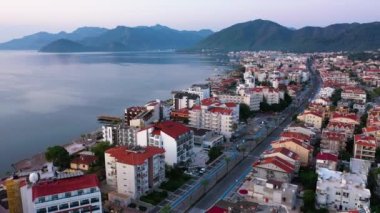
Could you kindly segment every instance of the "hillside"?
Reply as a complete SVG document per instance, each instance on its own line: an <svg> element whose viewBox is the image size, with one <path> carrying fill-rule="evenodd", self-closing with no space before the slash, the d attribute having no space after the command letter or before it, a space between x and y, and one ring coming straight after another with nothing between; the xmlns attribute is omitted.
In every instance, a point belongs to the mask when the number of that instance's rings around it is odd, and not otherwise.
<svg viewBox="0 0 380 213"><path fill-rule="evenodd" d="M327 51L360 51L380 48L380 22L361 24L356 23L350 24L337 24L328 26L324 28L318 27L306 27L296 30L285 27L273 22L264 20L256 20L234 25L213 34L195 45L193 49L196 50L206 49L227 51L236 50L276 50L302 52Z"/></svg>

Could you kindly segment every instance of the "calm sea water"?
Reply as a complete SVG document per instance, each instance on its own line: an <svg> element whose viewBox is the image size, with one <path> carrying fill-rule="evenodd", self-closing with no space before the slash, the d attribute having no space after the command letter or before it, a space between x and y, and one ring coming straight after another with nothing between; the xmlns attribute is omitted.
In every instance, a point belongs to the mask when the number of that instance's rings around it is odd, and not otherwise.
<svg viewBox="0 0 380 213"><path fill-rule="evenodd" d="M117 53L61 54L46 54L33 52L2 51L0 55L0 174L4 173L10 169L11 163L27 158L51 145L67 143L84 133L94 130L99 127L96 121L96 117L101 114L122 115L124 108L132 105L143 104L150 100L158 98L165 99L170 98L170 91L176 89L183 89L194 83L201 83L208 77L223 69L214 58L205 56L171 53Z"/></svg>

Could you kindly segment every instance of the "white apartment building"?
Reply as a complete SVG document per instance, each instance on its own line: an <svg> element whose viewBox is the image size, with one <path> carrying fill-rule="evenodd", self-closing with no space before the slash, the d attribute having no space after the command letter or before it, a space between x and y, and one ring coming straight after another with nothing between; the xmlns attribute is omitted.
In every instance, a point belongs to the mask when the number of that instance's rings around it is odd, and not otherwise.
<svg viewBox="0 0 380 213"><path fill-rule="evenodd" d="M366 188L366 182L360 175L348 173L344 173L330 170L325 168L320 168L317 170L318 178L316 192L316 204L321 208L327 208L333 210L351 210L365 208L369 208L370 204L370 199L371 195L370 190Z"/></svg>
<svg viewBox="0 0 380 213"><path fill-rule="evenodd" d="M234 131L239 120L239 105L230 102L228 103L223 103L217 98L210 98L208 99L204 99L201 103L201 105L196 106L189 110L189 122L190 126L209 129L223 135L227 138L231 137Z"/></svg>
<svg viewBox="0 0 380 213"><path fill-rule="evenodd" d="M351 100L358 101L362 103L366 103L366 93L363 89L356 87L345 87L342 92L341 94L341 98L344 100Z"/></svg>
<svg viewBox="0 0 380 213"><path fill-rule="evenodd" d="M210 98L210 86L207 84L193 84L191 87L186 90L186 92L193 94L198 95L200 99L201 100L205 99Z"/></svg>
<svg viewBox="0 0 380 213"><path fill-rule="evenodd" d="M217 97L223 102L230 102L239 104L243 103L249 106L251 111L256 111L260 110L260 103L262 100L263 95L262 94L252 93L253 94L236 95L218 95Z"/></svg>
<svg viewBox="0 0 380 213"><path fill-rule="evenodd" d="M153 146L163 148L165 149L165 161L168 165L172 166L181 163L186 163L191 161L194 154L193 150L194 144L194 138L193 131L189 128L182 124L172 121L163 121L165 122L157 123L144 129L140 130L137 134L137 145L145 147L146 146Z"/></svg>
<svg viewBox="0 0 380 213"><path fill-rule="evenodd" d="M20 187L22 202L23 212L35 212L39 213L56 212L92 212L99 213L103 212L102 210L101 193L99 187L99 182L95 174L77 176L64 178L60 179L38 180L39 179L37 174L32 174L30 179L36 183L30 184L26 183Z"/></svg>
<svg viewBox="0 0 380 213"><path fill-rule="evenodd" d="M165 167L164 156L165 150L161 148L148 146L149 147L132 147L120 146L109 149L105 152L106 181L109 186L116 188L117 193L129 196L134 199L138 199L142 195L146 194L150 190L160 185L165 179Z"/></svg>
<svg viewBox="0 0 380 213"><path fill-rule="evenodd" d="M330 98L331 97L335 90L334 88L330 87L325 87L321 88L318 94L318 96L326 98Z"/></svg>
<svg viewBox="0 0 380 213"><path fill-rule="evenodd" d="M199 95L191 93L179 91L174 91L172 92L173 98L173 106L174 110L177 110L185 108L192 108L194 105L199 104L200 99Z"/></svg>

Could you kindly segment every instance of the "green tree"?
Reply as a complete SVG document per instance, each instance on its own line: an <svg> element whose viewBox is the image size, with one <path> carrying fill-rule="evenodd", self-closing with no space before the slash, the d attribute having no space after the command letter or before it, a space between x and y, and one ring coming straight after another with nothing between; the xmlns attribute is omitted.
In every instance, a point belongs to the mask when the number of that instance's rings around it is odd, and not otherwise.
<svg viewBox="0 0 380 213"><path fill-rule="evenodd" d="M167 205L164 206L160 211L160 213L170 213L171 211L171 206L167 204Z"/></svg>
<svg viewBox="0 0 380 213"><path fill-rule="evenodd" d="M375 157L375 161L376 163L380 163L380 148L377 148L376 150Z"/></svg>
<svg viewBox="0 0 380 213"><path fill-rule="evenodd" d="M205 193L207 189L207 187L209 184L209 180L207 179L203 179L201 182L202 187L203 185L204 191Z"/></svg>
<svg viewBox="0 0 380 213"><path fill-rule="evenodd" d="M312 190L306 190L304 191L303 200L303 212L309 212L307 213L315 212L315 192Z"/></svg>
<svg viewBox="0 0 380 213"><path fill-rule="evenodd" d="M333 106L337 106L338 101L342 100L341 99L341 97L342 89L336 89L333 93L331 97L332 104Z"/></svg>
<svg viewBox="0 0 380 213"><path fill-rule="evenodd" d="M241 121L247 122L247 119L251 117L252 114L250 108L247 104L241 103L239 106L239 117Z"/></svg>
<svg viewBox="0 0 380 213"><path fill-rule="evenodd" d="M54 166L59 167L60 170L63 170L69 167L70 163L70 156L68 152L64 147L60 146L54 146L52 147L48 147L47 151L45 153L45 157L47 161L52 162Z"/></svg>
<svg viewBox="0 0 380 213"><path fill-rule="evenodd" d="M316 184L318 176L313 169L306 168L302 168L299 173L299 175L301 183L304 187L304 189L308 189L313 190L316 188Z"/></svg>
<svg viewBox="0 0 380 213"><path fill-rule="evenodd" d="M220 147L213 147L208 151L208 156L209 158L208 162L210 163L220 156L222 153L222 148Z"/></svg>
<svg viewBox="0 0 380 213"><path fill-rule="evenodd" d="M341 150L339 153L339 156L338 156L340 160L346 161L350 161L351 156L352 157L350 153L345 150Z"/></svg>
<svg viewBox="0 0 380 213"><path fill-rule="evenodd" d="M105 151L112 147L112 146L109 142L105 141L106 142L100 142L96 144L96 145L91 148L91 150L95 155L98 159L98 164L100 165L104 165L105 159L104 161L104 157Z"/></svg>

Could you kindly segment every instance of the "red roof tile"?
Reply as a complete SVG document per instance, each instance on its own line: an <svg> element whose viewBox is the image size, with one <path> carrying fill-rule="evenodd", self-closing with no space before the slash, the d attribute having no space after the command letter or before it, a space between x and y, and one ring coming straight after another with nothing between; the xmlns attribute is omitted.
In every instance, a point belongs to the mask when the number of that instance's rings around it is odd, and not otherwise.
<svg viewBox="0 0 380 213"><path fill-rule="evenodd" d="M225 115L229 115L232 114L233 111L231 109L219 107L214 107L208 110L213 113L217 113Z"/></svg>
<svg viewBox="0 0 380 213"><path fill-rule="evenodd" d="M272 144L274 144L278 143L278 144L290 142L291 143L297 144L297 145L302 147L308 150L312 150L313 148L312 146L306 143L294 138L290 138L288 139L282 139L275 141L272 142Z"/></svg>
<svg viewBox="0 0 380 213"><path fill-rule="evenodd" d="M268 155L276 153L280 153L283 154L283 155L293 159L294 160L299 160L300 158L298 154L284 147L277 147L279 148L274 148L266 151L265 150L264 155Z"/></svg>
<svg viewBox="0 0 380 213"><path fill-rule="evenodd" d="M276 156L272 157L268 157L261 160L257 161L253 164L253 167L257 167L261 165L270 164L272 164L278 167L287 173L291 173L295 171L295 167L291 164L285 160L282 159Z"/></svg>
<svg viewBox="0 0 380 213"><path fill-rule="evenodd" d="M88 175L84 175L82 176L63 179L43 181L33 185L32 190L32 197L33 201L37 198L39 197L58 194L82 189L94 187L98 187L99 186L99 182L97 176L94 174L90 174Z"/></svg>
<svg viewBox="0 0 380 213"><path fill-rule="evenodd" d="M97 159L97 157L93 155L82 155L78 156L71 161L71 163L80 164L90 165L96 161Z"/></svg>
<svg viewBox="0 0 380 213"><path fill-rule="evenodd" d="M228 213L228 209L226 209L216 206L214 206L205 212L210 213Z"/></svg>
<svg viewBox="0 0 380 213"><path fill-rule="evenodd" d="M310 141L311 139L311 137L307 135L297 132L286 131L282 133L281 133L280 137L283 138L293 138L304 141Z"/></svg>
<svg viewBox="0 0 380 213"><path fill-rule="evenodd" d="M328 153L321 152L317 154L316 159L319 160L327 160L337 162L338 160L338 156L330 153Z"/></svg>
<svg viewBox="0 0 380 213"><path fill-rule="evenodd" d="M192 130L191 129L184 125L180 123L172 121L163 121L163 122L155 124L153 128L155 128L154 132L157 132L154 134L158 135L161 134L156 131L161 131L173 138L177 138L181 135L188 133Z"/></svg>
<svg viewBox="0 0 380 213"><path fill-rule="evenodd" d="M158 154L162 154L166 151L165 150L161 148L149 146L145 147L142 151L133 151L128 149L128 147L124 146L118 146L120 147L115 147L107 150L106 153L110 154L113 157L119 162L124 164L133 165L140 165L144 163L147 159L152 157Z"/></svg>

